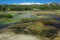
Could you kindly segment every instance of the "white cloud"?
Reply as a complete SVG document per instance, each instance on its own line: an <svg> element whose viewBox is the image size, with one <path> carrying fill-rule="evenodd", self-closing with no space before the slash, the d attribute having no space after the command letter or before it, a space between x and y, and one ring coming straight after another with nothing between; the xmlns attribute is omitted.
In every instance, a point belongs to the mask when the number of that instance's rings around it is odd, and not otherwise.
<svg viewBox="0 0 60 40"><path fill-rule="evenodd" d="M25 2L27 3L21 3L21 5L32 5L36 4L40 5L40 3L35 3L31 2L33 3L29 3Z"/></svg>
<svg viewBox="0 0 60 40"><path fill-rule="evenodd" d="M22 3L12 3L15 5L33 5L38 4L36 5L41 5L41 3L35 2L30 2L32 3L26 2Z"/></svg>

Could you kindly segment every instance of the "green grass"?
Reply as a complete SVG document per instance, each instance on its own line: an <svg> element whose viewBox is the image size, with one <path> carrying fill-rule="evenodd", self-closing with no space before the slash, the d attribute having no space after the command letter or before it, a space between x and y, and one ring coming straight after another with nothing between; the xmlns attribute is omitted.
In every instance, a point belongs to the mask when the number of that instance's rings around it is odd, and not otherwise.
<svg viewBox="0 0 60 40"><path fill-rule="evenodd" d="M2 18L4 19L0 18L0 20L2 20L2 22L0 22L0 24L6 24L10 23L21 22L21 20L15 19L10 19Z"/></svg>

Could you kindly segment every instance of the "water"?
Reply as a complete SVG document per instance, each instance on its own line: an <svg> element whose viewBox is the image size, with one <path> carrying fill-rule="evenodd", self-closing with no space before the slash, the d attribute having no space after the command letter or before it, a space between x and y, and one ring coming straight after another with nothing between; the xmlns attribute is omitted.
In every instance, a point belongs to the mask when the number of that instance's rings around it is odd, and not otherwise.
<svg viewBox="0 0 60 40"><path fill-rule="evenodd" d="M28 18L33 18L33 19L37 17L31 14L18 14L13 17L17 19Z"/></svg>
<svg viewBox="0 0 60 40"><path fill-rule="evenodd" d="M0 24L0 29L3 29L12 25L19 24L22 22L16 22L14 23L4 24Z"/></svg>
<svg viewBox="0 0 60 40"><path fill-rule="evenodd" d="M33 18L33 19L37 18L37 17L31 14L18 14L14 16L14 19L18 19L27 18ZM15 24L20 24L20 22L16 22L14 23L4 24L0 24L0 29L2 29ZM45 17L49 18L53 18L60 22L60 18L54 17L56 16L51 16L48 15ZM54 25L55 25L55 24L54 23Z"/></svg>
<svg viewBox="0 0 60 40"><path fill-rule="evenodd" d="M50 16L47 18L52 18L58 20L56 21L60 21L60 18L54 16Z"/></svg>
<svg viewBox="0 0 60 40"><path fill-rule="evenodd" d="M16 15L12 18L16 20L17 18L18 20L26 18L30 18L34 19L37 18L37 17L31 14L18 14ZM20 22L13 22L15 23L4 24L0 24L0 29L2 29L10 26L16 24L20 24ZM5 21L0 21L0 23L4 22Z"/></svg>
<svg viewBox="0 0 60 40"><path fill-rule="evenodd" d="M60 22L60 18L56 18L58 22L59 20Z"/></svg>
<svg viewBox="0 0 60 40"><path fill-rule="evenodd" d="M44 25L51 26L52 26L58 29L60 29L60 18L58 18L54 16L46 16L49 18L55 19L56 21L56 23L50 23Z"/></svg>

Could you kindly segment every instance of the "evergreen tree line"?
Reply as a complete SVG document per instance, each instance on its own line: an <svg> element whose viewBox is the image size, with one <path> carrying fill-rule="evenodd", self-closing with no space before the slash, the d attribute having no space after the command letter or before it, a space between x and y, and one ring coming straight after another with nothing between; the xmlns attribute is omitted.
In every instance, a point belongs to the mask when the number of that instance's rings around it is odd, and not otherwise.
<svg viewBox="0 0 60 40"><path fill-rule="evenodd" d="M7 10L12 11L18 11L31 10L60 10L60 4L54 3L50 3L50 4L38 5L5 5L7 4L3 5L0 5L0 11L9 11Z"/></svg>

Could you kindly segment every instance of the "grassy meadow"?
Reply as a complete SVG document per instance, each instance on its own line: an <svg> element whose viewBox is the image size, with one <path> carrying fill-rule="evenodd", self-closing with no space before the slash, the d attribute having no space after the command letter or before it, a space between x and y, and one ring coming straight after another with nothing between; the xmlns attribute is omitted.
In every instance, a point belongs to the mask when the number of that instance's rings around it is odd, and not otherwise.
<svg viewBox="0 0 60 40"><path fill-rule="evenodd" d="M46 5L0 5L0 40L60 40L60 5L54 4L56 5L50 4L51 5L47 6L49 4L44 4Z"/></svg>
<svg viewBox="0 0 60 40"><path fill-rule="evenodd" d="M0 33L4 33L5 30L7 33L8 31L13 32L14 34L32 34L33 35L39 36L41 38L41 40L60 40L59 38L60 38L59 33L60 31L59 29L60 29L60 21L58 21L56 18L60 18L60 11L59 10L56 10L56 11L9 11L5 13L5 15L4 15L4 12L0 12L1 15L3 15L3 17L0 18L0 26L2 24L2 25L10 25L8 27L5 28L2 26L1 27L3 27L4 28L3 31L1 30ZM16 15L29 14L30 17L30 13L33 16L37 18L26 18L25 16L24 17L21 16L22 17L22 19L20 19L20 16L18 16L17 18L14 18ZM50 16L53 16L56 17L56 18L54 18L52 17L51 19ZM8 15L10 15L9 17ZM11 17L11 15L13 16ZM55 25L57 25L56 27ZM7 15L7 14L9 14ZM27 16L28 17L28 16ZM25 18L24 18L25 17ZM43 38L43 39L42 39Z"/></svg>

